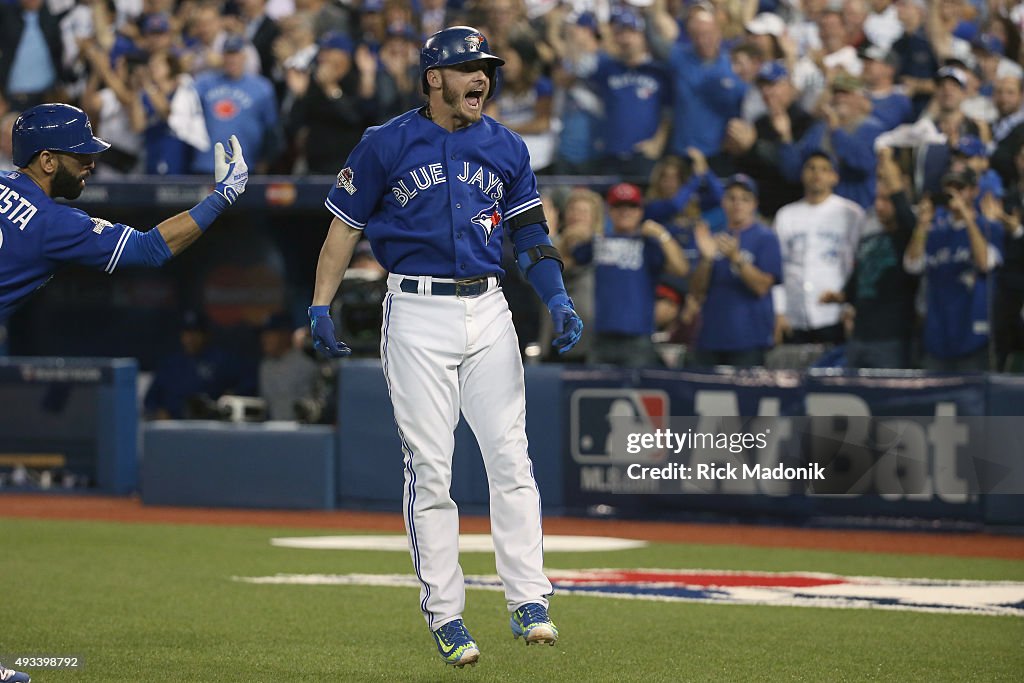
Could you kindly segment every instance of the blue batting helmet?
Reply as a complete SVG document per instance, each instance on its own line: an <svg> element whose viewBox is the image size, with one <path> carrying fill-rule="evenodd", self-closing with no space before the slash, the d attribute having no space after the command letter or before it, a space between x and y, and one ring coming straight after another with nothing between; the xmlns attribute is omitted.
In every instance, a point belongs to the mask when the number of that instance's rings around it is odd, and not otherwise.
<svg viewBox="0 0 1024 683"><path fill-rule="evenodd" d="M35 155L44 150L59 151L82 154L94 154L107 150L111 145L105 141L94 136L89 119L85 112L74 106L58 103L37 105L23 112L14 123L12 144L14 165L19 168L25 168Z"/></svg>
<svg viewBox="0 0 1024 683"><path fill-rule="evenodd" d="M489 46L486 38L477 29L467 26L457 26L444 29L430 36L423 45L420 55L420 69L423 94L428 94L426 75L431 68L447 67L473 61L486 61L494 70L505 63L501 58L489 53ZM487 99L491 96L494 90L494 78L492 77Z"/></svg>

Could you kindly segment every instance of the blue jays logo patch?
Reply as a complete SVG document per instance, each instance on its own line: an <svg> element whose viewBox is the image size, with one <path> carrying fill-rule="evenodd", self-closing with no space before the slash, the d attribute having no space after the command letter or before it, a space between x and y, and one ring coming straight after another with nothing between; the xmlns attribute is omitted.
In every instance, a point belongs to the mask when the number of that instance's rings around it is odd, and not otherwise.
<svg viewBox="0 0 1024 683"><path fill-rule="evenodd" d="M468 52L479 52L484 38L481 34L474 34L466 37L465 40Z"/></svg>
<svg viewBox="0 0 1024 683"><path fill-rule="evenodd" d="M502 216L498 209L497 200L489 207L479 212L472 220L483 229L485 237L485 244L488 244L493 233L502 220Z"/></svg>

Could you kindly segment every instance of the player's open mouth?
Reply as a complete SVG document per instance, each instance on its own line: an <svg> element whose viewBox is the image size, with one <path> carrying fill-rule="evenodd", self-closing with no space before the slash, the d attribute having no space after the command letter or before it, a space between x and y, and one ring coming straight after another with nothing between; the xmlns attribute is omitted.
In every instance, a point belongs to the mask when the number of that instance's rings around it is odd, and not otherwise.
<svg viewBox="0 0 1024 683"><path fill-rule="evenodd" d="M476 109L481 107L483 100L483 90L471 90L466 96L466 102L471 108Z"/></svg>

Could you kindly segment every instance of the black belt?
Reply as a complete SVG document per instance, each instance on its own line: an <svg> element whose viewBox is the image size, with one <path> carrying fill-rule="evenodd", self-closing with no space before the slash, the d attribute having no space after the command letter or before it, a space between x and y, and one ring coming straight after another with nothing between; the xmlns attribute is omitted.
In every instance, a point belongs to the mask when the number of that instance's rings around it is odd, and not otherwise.
<svg viewBox="0 0 1024 683"><path fill-rule="evenodd" d="M486 292L490 286L492 276L482 276L482 277L458 280L454 282L445 282L431 281L431 295L470 297L476 297ZM419 283L417 279L405 278L400 283L400 290L407 293L419 293Z"/></svg>

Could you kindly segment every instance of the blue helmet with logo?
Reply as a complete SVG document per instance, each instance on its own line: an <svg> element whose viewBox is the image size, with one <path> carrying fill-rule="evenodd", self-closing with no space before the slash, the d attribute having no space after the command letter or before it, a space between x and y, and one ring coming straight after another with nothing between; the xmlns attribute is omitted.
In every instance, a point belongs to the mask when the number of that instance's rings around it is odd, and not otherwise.
<svg viewBox="0 0 1024 683"><path fill-rule="evenodd" d="M23 112L16 120L13 129L12 144L14 165L19 168L25 168L35 155L44 150L59 151L81 154L94 154L107 150L111 145L105 141L94 136L89 119L85 112L78 108L67 104L52 103L38 105Z"/></svg>
<svg viewBox="0 0 1024 683"><path fill-rule="evenodd" d="M456 26L441 30L428 38L421 49L420 60L421 83L424 94L428 93L426 74L431 68L447 67L473 61L485 61L493 71L487 98L490 98L494 91L494 79L493 75L498 67L504 64L504 60L490 53L487 40L479 30L468 26Z"/></svg>

